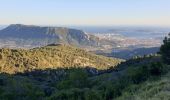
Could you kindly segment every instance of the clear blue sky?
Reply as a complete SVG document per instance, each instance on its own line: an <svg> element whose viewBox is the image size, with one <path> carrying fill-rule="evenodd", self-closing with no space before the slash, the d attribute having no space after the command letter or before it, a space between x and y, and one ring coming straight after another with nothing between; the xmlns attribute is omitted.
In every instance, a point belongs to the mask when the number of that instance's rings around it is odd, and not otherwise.
<svg viewBox="0 0 170 100"><path fill-rule="evenodd" d="M0 24L4 24L19 23L26 24L47 25L101 25L147 25L170 26L170 0L0 0Z"/></svg>

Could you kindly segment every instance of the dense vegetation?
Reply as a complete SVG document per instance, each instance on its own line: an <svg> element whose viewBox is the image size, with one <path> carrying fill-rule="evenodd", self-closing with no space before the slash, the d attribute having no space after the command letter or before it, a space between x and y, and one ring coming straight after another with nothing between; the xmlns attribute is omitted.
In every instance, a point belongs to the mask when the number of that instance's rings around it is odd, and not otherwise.
<svg viewBox="0 0 170 100"><path fill-rule="evenodd" d="M0 78L0 99L5 100L170 100L170 79L169 81L170 74L170 65L168 65L167 61L163 60L163 63L161 59L165 57L161 49L161 55L158 54L154 55L150 55L142 57L135 57L125 62L123 62L113 69L105 70L98 70L94 68L71 68L49 69L42 69L29 71L22 73L16 73L12 75L10 74L1 73ZM169 44L170 42L164 42L163 47ZM50 47L45 47L46 49L48 48L52 49L51 45ZM30 51L38 50L37 48ZM169 48L164 51L167 52L166 50L169 50Z"/></svg>
<svg viewBox="0 0 170 100"><path fill-rule="evenodd" d="M143 66L140 65L136 66L130 66L130 67L123 70L118 71L114 71L110 73L107 73L99 75L93 75L90 70L88 71L85 69L61 69L57 71L58 70L43 70L35 72L30 72L23 74L10 75L6 74L1 74L0 77L0 98L3 100L15 100L13 99L20 100L75 100L109 100L114 99L123 100L127 97L131 100L132 100L131 97L136 98L131 94L139 93L138 95L143 95L145 94L140 94L141 91L145 91L147 90L142 90L143 88L148 90L154 87L148 87L157 84L155 83L159 83L158 89L160 88L161 88L162 89L161 90L157 90L155 94L157 97L157 93L162 90L164 90L167 88L162 88L166 84L168 90L170 88L167 81L164 85L164 83L162 83L162 78L168 71L169 73L169 66L163 64L159 62L155 63L154 62ZM147 96L149 97L144 97L147 99L154 96ZM149 93L146 95L153 95L147 91ZM167 98L164 95L160 95L165 98ZM144 84L151 84L145 86ZM139 88L140 86L140 90L136 90ZM167 76L164 78L168 79ZM156 86L155 89L157 89Z"/></svg>
<svg viewBox="0 0 170 100"><path fill-rule="evenodd" d="M41 69L52 68L52 69L61 68L80 67L80 68L91 67L96 68L101 70L108 69L115 66L122 61L119 59L110 58L102 56L94 55L96 54L89 53L84 50L73 47L67 45L57 44L59 45L52 44L54 45L49 45L44 47L36 48L28 50L20 49L0 49L0 72L13 73L19 72L30 71L37 69Z"/></svg>
<svg viewBox="0 0 170 100"><path fill-rule="evenodd" d="M164 62L168 64L170 64L170 32L167 38L166 36L165 39L163 41L164 44L161 46L160 52L162 56Z"/></svg>

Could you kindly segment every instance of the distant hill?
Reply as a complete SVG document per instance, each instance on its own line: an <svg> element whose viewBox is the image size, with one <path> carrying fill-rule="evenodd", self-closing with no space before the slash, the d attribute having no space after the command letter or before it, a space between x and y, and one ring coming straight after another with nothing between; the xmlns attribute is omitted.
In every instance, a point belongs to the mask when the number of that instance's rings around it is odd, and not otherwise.
<svg viewBox="0 0 170 100"><path fill-rule="evenodd" d="M121 61L120 59L108 58L109 57L100 56L90 53L86 52L86 51L81 49L75 48L71 46L59 44L52 44L44 47L36 48L28 50L20 49L0 49L0 72L13 73L18 72L31 71L37 69L45 69L49 68L53 69L62 68L78 67L82 68L89 67L100 69L107 69L116 65Z"/></svg>
<svg viewBox="0 0 170 100"><path fill-rule="evenodd" d="M153 54L157 53L159 51L159 47L154 47L150 48L140 48L129 50L125 50L115 53L113 51L111 55L114 57L116 57L124 59L129 59L134 57L135 56L142 56L146 55Z"/></svg>
<svg viewBox="0 0 170 100"><path fill-rule="evenodd" d="M17 47L26 48L30 48L40 46L44 46L50 44L56 43L67 44L83 48L94 48L101 47L106 44L109 45L114 45L114 43L109 43L109 41L105 40L101 40L97 37L92 35L87 34L84 32L80 30L67 28L63 27L43 27L31 25L13 24L9 25L9 26L2 30L0 30L0 43L2 44L1 47L6 47L19 48Z"/></svg>
<svg viewBox="0 0 170 100"><path fill-rule="evenodd" d="M132 58L136 56L144 56L145 55L156 54L159 50L161 48L157 47L153 47L149 48L140 48L130 49L122 50L116 51L118 50L112 50L112 52L110 53L106 53L102 51L97 51L93 53L95 53L101 55L107 56L110 57L114 57L124 59L128 59Z"/></svg>

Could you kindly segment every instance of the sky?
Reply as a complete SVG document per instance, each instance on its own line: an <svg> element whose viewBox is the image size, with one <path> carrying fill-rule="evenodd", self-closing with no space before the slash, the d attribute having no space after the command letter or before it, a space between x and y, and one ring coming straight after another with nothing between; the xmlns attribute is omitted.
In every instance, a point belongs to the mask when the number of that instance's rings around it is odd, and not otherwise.
<svg viewBox="0 0 170 100"><path fill-rule="evenodd" d="M170 26L170 0L0 0L0 25L14 24L18 23L22 24L47 25L92 25L100 26L123 25L143 25L166 26Z"/></svg>

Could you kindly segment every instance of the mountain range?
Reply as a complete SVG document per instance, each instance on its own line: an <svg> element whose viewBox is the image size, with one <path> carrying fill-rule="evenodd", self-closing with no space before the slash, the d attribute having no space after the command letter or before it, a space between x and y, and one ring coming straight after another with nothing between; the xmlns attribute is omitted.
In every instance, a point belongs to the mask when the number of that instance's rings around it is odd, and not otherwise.
<svg viewBox="0 0 170 100"><path fill-rule="evenodd" d="M0 35L1 47L16 47L25 48L29 48L43 46L50 44L67 44L82 48L101 48L105 46L103 45L115 45L114 43L110 43L110 41L106 40L102 40L97 37L93 35L88 34L85 32L80 30L67 28L63 27L45 27L30 25L14 24L12 24L10 25L4 29L0 30Z"/></svg>

